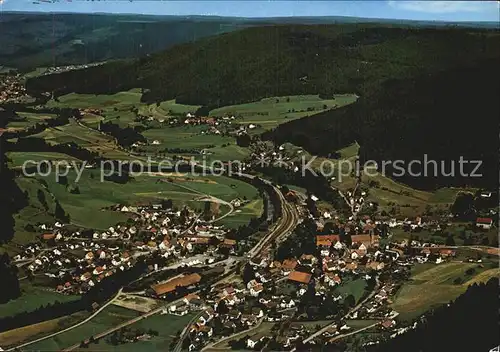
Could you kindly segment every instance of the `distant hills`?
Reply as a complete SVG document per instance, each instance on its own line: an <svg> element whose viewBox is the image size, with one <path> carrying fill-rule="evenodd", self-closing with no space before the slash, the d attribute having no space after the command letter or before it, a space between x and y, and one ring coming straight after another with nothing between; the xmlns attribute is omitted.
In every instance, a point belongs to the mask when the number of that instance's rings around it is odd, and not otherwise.
<svg viewBox="0 0 500 352"><path fill-rule="evenodd" d="M440 27L459 27L498 28L498 23L486 22L443 22L396 20L336 16L314 17L248 18L206 16L177 16L121 15L105 14L37 13L1 12L0 17L0 62L2 66L28 70L38 67L77 64L84 64L114 59L135 58L169 48L177 44L192 42L204 37L232 31L248 27L275 24L337 24L376 23L383 26Z"/></svg>
<svg viewBox="0 0 500 352"><path fill-rule="evenodd" d="M227 19L201 20L170 16L165 17L129 15L15 13L0 13L0 63L5 66L27 70L38 67L83 64L108 60L139 57L168 48L176 44L195 41L203 37L235 30L246 26L238 20Z"/></svg>

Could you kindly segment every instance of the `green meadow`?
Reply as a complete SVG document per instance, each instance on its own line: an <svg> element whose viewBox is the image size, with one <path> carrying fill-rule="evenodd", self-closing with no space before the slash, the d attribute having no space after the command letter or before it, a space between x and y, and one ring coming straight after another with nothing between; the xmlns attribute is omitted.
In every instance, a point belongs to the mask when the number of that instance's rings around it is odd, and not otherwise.
<svg viewBox="0 0 500 352"><path fill-rule="evenodd" d="M310 95L266 98L259 101L250 103L223 107L210 111L210 116L234 116L238 118L237 122L241 123L261 125L261 129L255 129L258 131L266 130L274 128L280 124L288 122L302 117L309 116L331 109L340 107L355 102L357 98L355 95L336 95L331 99L322 99L317 95Z"/></svg>

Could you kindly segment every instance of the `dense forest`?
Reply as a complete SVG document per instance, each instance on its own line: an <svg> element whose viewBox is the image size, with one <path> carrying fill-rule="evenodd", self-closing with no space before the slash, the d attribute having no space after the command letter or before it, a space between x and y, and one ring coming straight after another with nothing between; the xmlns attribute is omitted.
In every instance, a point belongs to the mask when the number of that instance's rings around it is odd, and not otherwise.
<svg viewBox="0 0 500 352"><path fill-rule="evenodd" d="M395 338L382 343L368 351L398 352L403 351L409 352L446 351L488 351L500 345L500 336L498 332L498 299L500 292L498 278L491 279L485 284L475 284L469 287L467 291L452 303L441 307L426 315L425 319L417 325L417 328Z"/></svg>
<svg viewBox="0 0 500 352"><path fill-rule="evenodd" d="M0 196L0 244L8 242L13 238L15 222L14 217L14 213L26 205L26 195L20 190L15 181L13 172L7 168L6 145L5 138L0 135L0 183L1 187ZM4 253L0 257L0 281L4 284L4 288L0 292L0 303L4 303L12 299L17 297L21 294L17 277L17 267L11 263L8 255ZM0 110L0 129L6 126L7 120L12 115L4 110Z"/></svg>
<svg viewBox="0 0 500 352"><path fill-rule="evenodd" d="M362 146L360 152L361 162L374 159L380 164L385 160L393 161L402 160L406 166L413 160L424 161L424 153L431 160L437 161L437 167L430 163L427 169L428 176L400 175L400 171L390 165L386 169L386 174L417 188L430 189L442 186L479 186L496 188L498 181L498 119L500 112L498 101L500 94L500 66L493 60L432 74L426 74L414 79L391 80L384 83L380 89L360 98L354 105L340 109L328 111L314 116L289 122L264 135L264 139L270 139L277 143L290 142L303 147L311 153L326 156L356 140ZM482 173L482 177L461 176L459 162L460 156L465 160L481 160L482 164L477 173ZM475 167L474 163L464 164L463 174L471 175ZM424 172L423 166L412 165L413 174ZM446 176L452 172L452 163L454 163L454 176ZM440 161L445 161L444 171Z"/></svg>
<svg viewBox="0 0 500 352"><path fill-rule="evenodd" d="M362 96L380 88L380 84L390 78L406 78L420 74L455 67L481 59L499 57L498 32L491 30L441 28L380 27L357 24L353 25L288 25L253 27L199 40L194 43L182 44L163 52L156 53L138 60L114 62L84 70L67 72L59 75L42 76L28 81L27 88L33 94L52 90L58 95L70 92L93 93L109 93L136 87L146 88L143 101L154 102L176 98L180 102L213 107L257 100L265 97L308 93L312 94L357 93Z"/></svg>

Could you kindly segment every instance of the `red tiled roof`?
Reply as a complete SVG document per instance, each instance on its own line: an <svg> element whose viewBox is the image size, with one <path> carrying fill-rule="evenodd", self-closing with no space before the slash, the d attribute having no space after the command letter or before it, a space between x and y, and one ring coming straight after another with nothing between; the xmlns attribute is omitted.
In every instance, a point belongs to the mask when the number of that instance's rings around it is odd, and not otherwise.
<svg viewBox="0 0 500 352"><path fill-rule="evenodd" d="M490 224L494 221L490 218L477 218L476 222L478 223L489 224Z"/></svg>
<svg viewBox="0 0 500 352"><path fill-rule="evenodd" d="M201 279L201 275L194 273L189 275L173 279L161 284L153 285L151 287L157 295L162 295L166 293L171 292L175 290L177 286L181 286L186 287L198 283Z"/></svg>
<svg viewBox="0 0 500 352"><path fill-rule="evenodd" d="M261 292L263 290L263 286L262 284L258 284L252 287L253 292L254 291L257 292Z"/></svg>
<svg viewBox="0 0 500 352"><path fill-rule="evenodd" d="M307 284L310 282L311 278L311 274L298 271L292 271L288 276L288 280L294 281L302 283Z"/></svg>
<svg viewBox="0 0 500 352"><path fill-rule="evenodd" d="M317 235L316 238L316 245L319 246L330 246L335 242L340 241L340 236L338 235Z"/></svg>
<svg viewBox="0 0 500 352"><path fill-rule="evenodd" d="M209 242L210 238L206 237L193 237L189 238L189 241L194 244L209 244Z"/></svg>
<svg viewBox="0 0 500 352"><path fill-rule="evenodd" d="M43 234L42 237L44 240L49 240L55 238L56 236L55 234L47 233L48 234Z"/></svg>

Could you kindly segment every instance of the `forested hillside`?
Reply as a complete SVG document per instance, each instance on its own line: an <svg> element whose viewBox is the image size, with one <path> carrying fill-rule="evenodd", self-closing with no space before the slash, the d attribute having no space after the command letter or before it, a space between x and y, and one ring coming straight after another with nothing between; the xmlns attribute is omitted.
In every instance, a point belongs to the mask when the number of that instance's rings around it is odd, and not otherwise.
<svg viewBox="0 0 500 352"><path fill-rule="evenodd" d="M369 349L369 351L397 352L402 351L410 352L415 351L421 352L436 351L488 351L500 345L500 340L498 332L498 308L499 282L498 278L489 280L486 284L474 284L462 295L449 305L440 307L426 316L416 329Z"/></svg>
<svg viewBox="0 0 500 352"><path fill-rule="evenodd" d="M114 59L139 57L168 48L176 44L194 41L207 36L239 29L248 25L237 19L227 18L190 19L185 17L161 16L87 14L2 13L0 20L0 64L6 66L29 70L41 66L57 66L75 64L83 64Z"/></svg>
<svg viewBox="0 0 500 352"><path fill-rule="evenodd" d="M82 71L74 71L59 75L42 77L28 81L28 88L31 92L54 91L57 95L72 92L107 93L137 87L146 88L143 100L152 102L175 98L182 103L218 106L258 100L265 97L298 94L310 94L357 93L362 96L380 88L381 83L391 78L406 78L428 72L459 66L485 58L500 57L499 36L494 30L377 27L373 25L282 25L250 28L203 39L193 43L179 45L169 50L132 62L112 63Z"/></svg>
<svg viewBox="0 0 500 352"><path fill-rule="evenodd" d="M403 160L406 166L413 160L423 160L425 153L428 160L437 160L440 176L434 178L434 165L428 167L428 177L415 177L408 174L397 176L400 172L390 167L386 170L389 175L418 188L431 189L439 186L468 185L496 187L498 180L498 119L500 112L498 101L500 94L500 69L496 61L492 60L432 74L426 74L414 79L388 80L379 88L360 98L357 103L345 108L325 112L311 117L297 120L281 125L273 131L265 134L264 138L280 143L288 141L303 147L311 153L325 156L355 141L361 144L360 156L365 160L390 161ZM462 177L458 164L461 156L465 160L483 160L480 170L482 177ZM445 175L452 172L451 162L455 163L453 176L442 176L441 161L445 161ZM476 165L464 165L464 173L470 174ZM423 171L423 167L414 165L411 172Z"/></svg>
<svg viewBox="0 0 500 352"><path fill-rule="evenodd" d="M0 184L1 188L0 195L0 244L6 243L12 239L14 235L14 226L15 224L13 216L15 212L16 212L26 205L26 198L15 182L14 172L8 169L7 165L6 146L7 142L4 137L0 135ZM5 127L8 118L11 118L10 113L0 108L0 131Z"/></svg>

